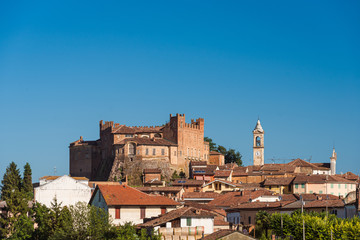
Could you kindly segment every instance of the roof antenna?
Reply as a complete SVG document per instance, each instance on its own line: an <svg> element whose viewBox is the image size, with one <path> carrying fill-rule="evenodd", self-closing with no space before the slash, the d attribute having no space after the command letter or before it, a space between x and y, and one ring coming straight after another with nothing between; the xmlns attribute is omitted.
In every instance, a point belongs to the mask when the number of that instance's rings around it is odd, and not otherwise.
<svg viewBox="0 0 360 240"><path fill-rule="evenodd" d="M54 176L56 176L56 172L57 172L56 166L54 166Z"/></svg>

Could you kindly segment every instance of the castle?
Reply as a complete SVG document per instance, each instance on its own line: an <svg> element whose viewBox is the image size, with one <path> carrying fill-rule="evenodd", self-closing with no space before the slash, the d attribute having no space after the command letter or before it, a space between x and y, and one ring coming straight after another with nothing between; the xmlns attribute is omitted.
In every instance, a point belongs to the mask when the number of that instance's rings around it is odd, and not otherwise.
<svg viewBox="0 0 360 240"><path fill-rule="evenodd" d="M136 172L140 172L145 168L161 168L168 177L174 170L183 171L188 174L189 161L209 161L209 143L204 141L204 118L199 118L188 123L185 122L185 114L177 114L174 116L170 114L170 121L162 126L145 127L141 126L131 127L110 121L100 121L100 139L93 141L86 141L81 137L77 141L70 143L70 176L83 176L93 180L109 180L120 179L125 175L133 177Z"/></svg>

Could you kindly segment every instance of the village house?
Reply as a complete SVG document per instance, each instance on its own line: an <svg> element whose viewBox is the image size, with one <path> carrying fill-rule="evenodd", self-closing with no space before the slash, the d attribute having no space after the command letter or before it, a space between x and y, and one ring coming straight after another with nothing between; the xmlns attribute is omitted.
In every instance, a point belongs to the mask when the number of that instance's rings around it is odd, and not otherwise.
<svg viewBox="0 0 360 240"><path fill-rule="evenodd" d="M177 179L170 183L171 186L180 186L184 188L185 192L197 192L201 191L202 186L206 183L205 182L204 180L184 179Z"/></svg>
<svg viewBox="0 0 360 240"><path fill-rule="evenodd" d="M199 236L195 239L200 239L204 233L205 236L214 232L214 214L209 211L202 209L191 207L185 206L162 215L158 217L137 226L144 228L154 228L154 230L157 230L165 236L177 236L177 239L179 239L181 235L189 236L190 235L195 236Z"/></svg>
<svg viewBox="0 0 360 240"><path fill-rule="evenodd" d="M209 164L214 165L220 166L225 164L225 156L222 154L218 152L214 151L210 151Z"/></svg>
<svg viewBox="0 0 360 240"><path fill-rule="evenodd" d="M155 196L149 195L129 186L128 185L117 185L97 185L97 186L88 204L101 208L105 210L113 220L113 223L117 225L126 223L127 222L131 222L135 224L143 223L144 219L147 218L155 217L175 209L180 204L173 200L163 196Z"/></svg>
<svg viewBox="0 0 360 240"><path fill-rule="evenodd" d="M183 200L186 202L194 202L204 204L202 203L207 203L213 200L220 195L220 194L213 192L186 192L183 196Z"/></svg>
<svg viewBox="0 0 360 240"><path fill-rule="evenodd" d="M170 187L172 186L164 187L149 187L146 186L142 187L136 187L136 189L148 194L153 195L161 195L169 198L176 201L180 201L183 199L184 191L183 187L176 187L178 186Z"/></svg>
<svg viewBox="0 0 360 240"><path fill-rule="evenodd" d="M301 175L296 177L293 181L293 193L303 194L306 193L310 193L329 194L344 197L350 192L355 190L357 185L356 182L345 179L344 178L332 175Z"/></svg>
<svg viewBox="0 0 360 240"><path fill-rule="evenodd" d="M215 179L215 180L206 184L202 187L202 192L211 192L220 193L238 190L240 189L240 184L238 184L228 181L220 179Z"/></svg>
<svg viewBox="0 0 360 240"><path fill-rule="evenodd" d="M294 177L285 177L283 178L266 178L262 184L262 186L265 188L279 194L291 194L292 192L292 183L294 179Z"/></svg>
<svg viewBox="0 0 360 240"><path fill-rule="evenodd" d="M76 204L78 202L88 202L91 196L91 187L88 186L88 179L83 177L72 177L66 175L62 176L45 176L40 179L39 186L34 188L34 200L51 208L51 204L56 197L57 202L63 206L68 206Z"/></svg>

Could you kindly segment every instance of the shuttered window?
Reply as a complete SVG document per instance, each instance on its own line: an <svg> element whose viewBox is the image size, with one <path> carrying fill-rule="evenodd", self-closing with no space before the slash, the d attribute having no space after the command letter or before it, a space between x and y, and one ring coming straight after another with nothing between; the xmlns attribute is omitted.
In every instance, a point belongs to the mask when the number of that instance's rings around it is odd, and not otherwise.
<svg viewBox="0 0 360 240"><path fill-rule="evenodd" d="M145 216L146 210L146 208L145 207L141 207L140 210L140 218L143 219L147 216Z"/></svg>
<svg viewBox="0 0 360 240"><path fill-rule="evenodd" d="M120 217L120 207L116 207L115 210L115 219L120 219L121 215Z"/></svg>

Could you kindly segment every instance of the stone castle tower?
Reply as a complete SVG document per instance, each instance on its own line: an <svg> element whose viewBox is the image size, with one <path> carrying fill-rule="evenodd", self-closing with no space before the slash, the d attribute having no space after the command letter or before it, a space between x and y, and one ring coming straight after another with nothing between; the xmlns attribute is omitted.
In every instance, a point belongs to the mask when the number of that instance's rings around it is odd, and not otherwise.
<svg viewBox="0 0 360 240"><path fill-rule="evenodd" d="M254 130L253 131L253 165L264 165L264 131L262 127L259 118L258 120Z"/></svg>

